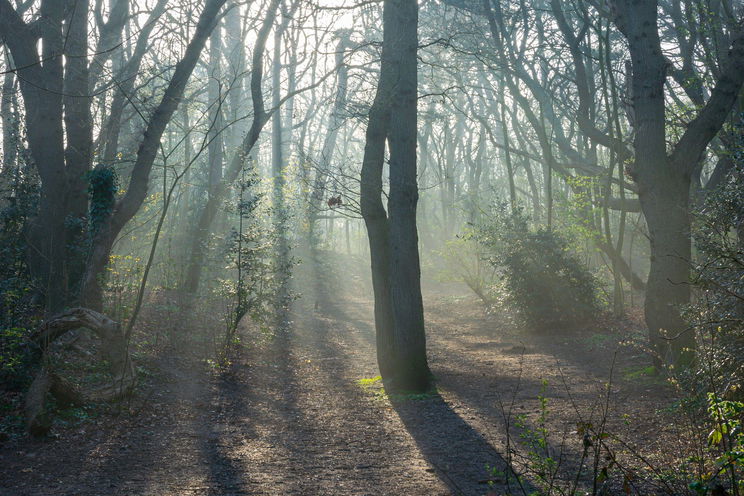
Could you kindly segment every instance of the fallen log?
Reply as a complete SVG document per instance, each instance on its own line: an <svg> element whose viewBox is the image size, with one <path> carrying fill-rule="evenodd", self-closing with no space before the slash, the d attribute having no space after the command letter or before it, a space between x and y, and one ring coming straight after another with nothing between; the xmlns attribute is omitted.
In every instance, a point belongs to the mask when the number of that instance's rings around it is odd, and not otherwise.
<svg viewBox="0 0 744 496"><path fill-rule="evenodd" d="M43 354L42 363L47 364L46 354L50 345L69 331L82 328L90 329L100 339L102 355L109 362L112 379L111 383L102 387L80 390L75 385L54 373L45 365L40 369L26 395L25 403L26 423L29 432L35 435L44 435L49 430L50 422L46 408L46 395L50 392L61 405L80 405L91 402L110 401L130 395L136 384L136 372L128 350L127 341L124 331L119 323L96 311L81 307L77 307L58 314L45 321L31 337L33 342L41 348Z"/></svg>
<svg viewBox="0 0 744 496"><path fill-rule="evenodd" d="M51 425L51 421L46 408L46 396L50 389L51 385L51 378L46 367L42 367L35 377L25 396L24 409L26 425L27 430L34 436L41 436L46 435Z"/></svg>

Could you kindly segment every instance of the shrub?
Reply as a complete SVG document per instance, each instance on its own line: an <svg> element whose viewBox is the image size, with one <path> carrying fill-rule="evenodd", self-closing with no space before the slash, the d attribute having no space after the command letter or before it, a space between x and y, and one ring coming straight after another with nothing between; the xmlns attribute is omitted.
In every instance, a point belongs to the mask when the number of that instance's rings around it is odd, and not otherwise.
<svg viewBox="0 0 744 496"><path fill-rule="evenodd" d="M39 312L39 291L31 276L27 261L27 244L29 220L35 215L39 198L37 178L26 169L21 170L3 171L14 176L12 181L0 187L0 273L0 390L5 389L22 390L28 382L30 371L38 360L38 354L28 341L28 336L37 323Z"/></svg>
<svg viewBox="0 0 744 496"><path fill-rule="evenodd" d="M527 218L520 209L512 214L506 204L498 204L492 210L474 230L474 236L484 249L488 260L499 272L504 282L508 300L516 309L527 325L536 330L545 330L560 327L576 327L588 323L599 309L597 281L593 275L568 248L568 242L556 232L542 228L531 230Z"/></svg>
<svg viewBox="0 0 744 496"><path fill-rule="evenodd" d="M699 392L712 391L720 395L744 397L744 366L741 359L744 354L744 254L744 160L740 162L730 173L727 180L717 191L709 193L703 206L696 215L695 244L698 250L698 258L693 270L694 301L684 314L691 326L696 330L699 344L696 372L696 388Z"/></svg>

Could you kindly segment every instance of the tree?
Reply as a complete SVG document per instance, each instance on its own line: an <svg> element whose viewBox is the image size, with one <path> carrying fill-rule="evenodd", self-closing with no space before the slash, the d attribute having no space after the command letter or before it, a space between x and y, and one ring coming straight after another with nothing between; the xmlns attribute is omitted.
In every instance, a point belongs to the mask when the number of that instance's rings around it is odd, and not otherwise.
<svg viewBox="0 0 744 496"><path fill-rule="evenodd" d="M417 114L417 44L418 6L416 0L385 0L383 15L383 38L380 74L374 101L370 110L361 175L361 210L368 231L374 292L378 363L382 376L393 389L424 391L429 388L431 375L427 365L423 307L420 284L420 270L416 221L416 209L418 198L416 166ZM390 188L387 213L382 202L386 140L390 150L389 165Z"/></svg>
<svg viewBox="0 0 744 496"><path fill-rule="evenodd" d="M744 80L744 30L733 33L731 47L710 97L669 152L667 148L665 84L669 66L663 54L658 25L658 1L614 0L612 14L614 22L627 40L631 58L633 119L635 127L634 158L628 170L638 185L638 194L649 231L651 247L651 262L645 301L645 316L652 344L660 354L664 354L666 340L670 338L671 362L690 362L696 338L680 316L680 307L689 303L690 297L689 277L691 264L690 203L691 178L709 144L719 131L739 96Z"/></svg>
<svg viewBox="0 0 744 496"><path fill-rule="evenodd" d="M157 153L160 142L167 125L178 106L189 78L214 27L219 11L227 0L208 0L200 15L195 32L175 70L159 104L147 123L143 138L139 146L126 194L116 204L101 229L97 230L86 271L82 296L85 304L99 309L101 299L100 277L108 262L109 257L114 242L124 226L136 213L143 203L147 195L150 172Z"/></svg>
<svg viewBox="0 0 744 496"><path fill-rule="evenodd" d="M266 110L262 91L263 77L263 67L265 47L280 5L280 0L271 0L267 8L265 17L258 32L252 57L251 68L250 91L252 100L253 114L250 128L237 149L233 154L221 180L211 185L206 204L201 209L197 215L196 227L191 242L190 250L188 254L188 265L183 286L186 291L193 293L198 289L205 257L207 239L221 203L224 199L230 185L236 181L246 165L254 146L258 141L262 130L269 120L275 109Z"/></svg>
<svg viewBox="0 0 744 496"><path fill-rule="evenodd" d="M175 70L157 107L147 120L126 193L96 220L97 228L91 235L90 248L81 249L80 237L86 235L83 226L88 213L88 186L86 175L91 169L93 153L92 87L98 82L91 79L91 73L97 78L110 46L100 46L105 43L117 43L128 12L128 1L120 0L113 5L108 21L100 27L99 45L93 55L96 68L89 62L88 29L90 2L86 0L77 1L73 8L57 0L44 0L40 3L38 20L28 24L7 0L0 0L0 35L12 54L24 102L28 147L41 179L41 198L38 214L30 227L29 264L34 277L43 288L48 311L55 311L77 299L94 308L101 308L100 278L108 262L114 241L124 226L137 212L147 196L150 174L164 131L179 103L187 83L226 0L207 0L198 20L195 32ZM36 47L40 38L42 49L40 54Z"/></svg>

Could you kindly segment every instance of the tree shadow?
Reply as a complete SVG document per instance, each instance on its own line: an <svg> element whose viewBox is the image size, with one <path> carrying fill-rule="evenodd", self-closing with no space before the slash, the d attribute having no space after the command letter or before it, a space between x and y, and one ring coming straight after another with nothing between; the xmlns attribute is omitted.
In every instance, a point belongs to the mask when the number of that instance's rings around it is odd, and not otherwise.
<svg viewBox="0 0 744 496"><path fill-rule="evenodd" d="M651 365L648 356L630 347L627 328L622 334L610 328L602 328L606 323L599 320L593 328L573 329L557 328L548 330L532 331L522 328L516 328L513 322L498 314L485 315L477 305L473 305L473 309L481 314L470 319L472 323L467 332L459 332L455 335L438 335L434 338L449 341L456 347L471 350L492 350L495 356L506 353L511 354L542 355L564 369L572 368L577 371L576 376L592 378L605 383L612 374L616 382L622 378L620 372L627 369ZM458 328L457 323L453 322L453 316L448 313L450 306L433 304L426 307L427 314L449 327ZM647 388L647 384L629 384L624 385L638 391ZM665 389L661 386L656 394L662 393Z"/></svg>
<svg viewBox="0 0 744 496"><path fill-rule="evenodd" d="M193 429L198 433L202 467L206 468L207 495L220 495L254 494L265 481L257 477L262 475L261 467L251 463L241 450L242 445L257 442L259 446L271 446L270 450L282 454L279 458L288 462L298 458L297 447L285 437L291 426L296 423L297 399L296 374L290 360L290 348L292 344L292 331L286 327L277 332L265 347L255 349L247 356L240 357L215 380L209 400L213 409L209 414L194 419ZM277 466L275 470L279 473L287 469L283 466Z"/></svg>
<svg viewBox="0 0 744 496"><path fill-rule="evenodd" d="M514 472L502 454L486 439L458 414L452 408L438 393L425 399L411 399L395 395L391 397L391 402L397 414L416 443L420 451L439 477L455 495L475 495L490 492L497 494L517 494L523 492L527 494L534 490L527 481L517 481ZM463 464L461 460L478 460L478 464Z"/></svg>
<svg viewBox="0 0 744 496"><path fill-rule="evenodd" d="M215 409L210 419L205 415L194 420L193 428L198 434L202 465L206 467L206 494L217 495L246 494L245 486L251 482L245 469L231 451L238 440L242 438L256 436L252 425L242 424L238 425L230 418L217 421L225 412L242 412L250 416L249 404L256 399L255 392L227 373L218 378L210 400Z"/></svg>
<svg viewBox="0 0 744 496"><path fill-rule="evenodd" d="M478 495L490 492L497 494L528 494L534 490L529 482L522 480L520 486L506 460L492 444L452 408L442 396L436 394L420 399L414 399L401 395L391 395L389 399L393 408L414 441L417 448L437 476L453 495ZM329 317L352 326L371 348L375 347L374 327L369 319L365 320L360 315L362 302L356 301L357 305L349 305L349 299L344 299L344 307L334 300L326 301L322 312Z"/></svg>

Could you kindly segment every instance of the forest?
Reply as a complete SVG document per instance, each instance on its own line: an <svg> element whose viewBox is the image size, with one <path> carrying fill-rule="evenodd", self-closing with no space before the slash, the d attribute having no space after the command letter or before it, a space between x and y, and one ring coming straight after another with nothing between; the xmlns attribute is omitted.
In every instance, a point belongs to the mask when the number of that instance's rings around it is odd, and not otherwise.
<svg viewBox="0 0 744 496"><path fill-rule="evenodd" d="M482 495L487 496L744 495L744 2L740 0L0 0L0 495Z"/></svg>

